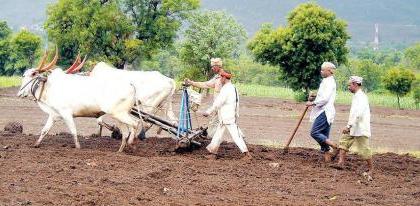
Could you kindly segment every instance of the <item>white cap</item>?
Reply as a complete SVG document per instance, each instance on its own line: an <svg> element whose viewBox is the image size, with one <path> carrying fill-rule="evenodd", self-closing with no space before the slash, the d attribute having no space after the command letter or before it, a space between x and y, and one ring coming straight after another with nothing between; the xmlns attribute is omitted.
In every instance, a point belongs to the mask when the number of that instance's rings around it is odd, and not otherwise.
<svg viewBox="0 0 420 206"><path fill-rule="evenodd" d="M321 68L325 68L336 69L336 67L333 63L329 62L324 62L321 66Z"/></svg>
<svg viewBox="0 0 420 206"><path fill-rule="evenodd" d="M351 76L349 80L351 82L356 83L361 85L363 81L363 78L358 76Z"/></svg>
<svg viewBox="0 0 420 206"><path fill-rule="evenodd" d="M211 66L218 66L222 67L222 62L221 58L211 58L210 63L211 61Z"/></svg>

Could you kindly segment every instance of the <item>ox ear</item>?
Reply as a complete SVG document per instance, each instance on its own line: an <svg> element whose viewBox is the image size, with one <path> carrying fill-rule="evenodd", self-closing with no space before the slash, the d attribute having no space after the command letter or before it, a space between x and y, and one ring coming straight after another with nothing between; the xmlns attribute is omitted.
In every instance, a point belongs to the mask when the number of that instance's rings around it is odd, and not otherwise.
<svg viewBox="0 0 420 206"><path fill-rule="evenodd" d="M68 74L71 73L72 73L72 72L77 65L80 64L80 53L79 53L76 58L76 59L72 65L64 72Z"/></svg>
<svg viewBox="0 0 420 206"><path fill-rule="evenodd" d="M52 61L47 65L38 71L42 72L45 72L52 69L55 65L58 59L58 49L56 45L56 50L55 55Z"/></svg>

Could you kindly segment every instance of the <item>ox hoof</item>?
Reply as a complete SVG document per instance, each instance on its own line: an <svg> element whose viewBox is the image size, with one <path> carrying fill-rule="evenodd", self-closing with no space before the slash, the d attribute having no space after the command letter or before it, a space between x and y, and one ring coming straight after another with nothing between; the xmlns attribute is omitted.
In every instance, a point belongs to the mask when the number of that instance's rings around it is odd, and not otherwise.
<svg viewBox="0 0 420 206"><path fill-rule="evenodd" d="M122 139L122 134L119 128L117 128L113 130L111 134L111 137L115 139Z"/></svg>
<svg viewBox="0 0 420 206"><path fill-rule="evenodd" d="M40 147L40 144L39 143L35 143L33 146L33 147L38 148Z"/></svg>
<svg viewBox="0 0 420 206"><path fill-rule="evenodd" d="M145 140L146 138L146 133L144 129L142 129L138 135L138 138L141 140Z"/></svg>

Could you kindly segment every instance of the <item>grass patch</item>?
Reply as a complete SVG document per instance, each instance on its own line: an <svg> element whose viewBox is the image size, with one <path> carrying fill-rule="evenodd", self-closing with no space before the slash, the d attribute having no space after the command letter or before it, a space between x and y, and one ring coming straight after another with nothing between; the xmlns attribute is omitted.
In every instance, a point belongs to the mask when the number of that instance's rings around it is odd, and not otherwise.
<svg viewBox="0 0 420 206"><path fill-rule="evenodd" d="M249 96L262 97L269 97L285 99L294 99L295 92L291 89L282 87L267 86L259 85L247 84L243 84L237 83L236 86L241 95Z"/></svg>
<svg viewBox="0 0 420 206"><path fill-rule="evenodd" d="M378 106L394 108L398 108L397 97L391 94L385 93L386 94L372 93L367 93L369 100L369 104L373 106ZM416 106L413 98L412 95L408 95L404 97L400 97L400 100L401 108L406 109L416 109ZM346 92L340 91L338 92L337 93L336 102L340 104L351 104L351 100L353 95L349 92Z"/></svg>
<svg viewBox="0 0 420 206"><path fill-rule="evenodd" d="M414 151L407 153L411 156L415 157L416 158L420 158L420 151Z"/></svg>
<svg viewBox="0 0 420 206"><path fill-rule="evenodd" d="M0 76L0 88L12 87L16 86L20 86L21 82L21 77L15 76Z"/></svg>

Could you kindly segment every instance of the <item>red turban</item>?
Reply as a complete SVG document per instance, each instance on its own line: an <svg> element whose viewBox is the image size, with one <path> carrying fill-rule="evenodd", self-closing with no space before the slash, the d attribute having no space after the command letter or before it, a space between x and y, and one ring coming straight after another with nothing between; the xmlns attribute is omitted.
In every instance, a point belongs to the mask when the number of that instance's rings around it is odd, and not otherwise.
<svg viewBox="0 0 420 206"><path fill-rule="evenodd" d="M232 78L232 74L229 73L223 70L221 70L219 74L219 75L228 79L231 79Z"/></svg>

